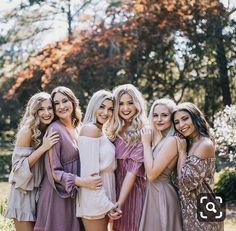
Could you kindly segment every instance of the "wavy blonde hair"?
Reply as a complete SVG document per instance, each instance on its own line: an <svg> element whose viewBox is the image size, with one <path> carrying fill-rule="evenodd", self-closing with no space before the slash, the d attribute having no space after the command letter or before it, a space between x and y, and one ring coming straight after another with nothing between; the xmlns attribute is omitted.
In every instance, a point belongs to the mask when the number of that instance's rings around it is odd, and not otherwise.
<svg viewBox="0 0 236 231"><path fill-rule="evenodd" d="M56 93L60 93L66 96L71 102L73 106L72 118L72 123L74 127L78 127L76 126L80 125L82 117L82 113L79 105L79 101L76 97L72 90L66 87L62 86L57 86L59 87L54 88L51 94L52 99L53 101ZM53 103L53 105L55 111L55 107ZM56 114L55 117L57 118Z"/></svg>
<svg viewBox="0 0 236 231"><path fill-rule="evenodd" d="M136 108L136 113L132 119L132 121L130 125L124 134L128 144L132 144L136 143L140 141L140 131L147 122L146 109L146 101L145 101L143 96L141 93L134 85L130 84L123 84L125 85L120 85L115 88L114 88L113 92L115 99L115 104L113 116L112 120L110 124L107 129L108 130L108 134L110 139L113 140L119 135L119 133L124 125L124 121L119 115L119 103L122 96L122 95L126 94L130 95L133 101Z"/></svg>
<svg viewBox="0 0 236 231"><path fill-rule="evenodd" d="M43 132L43 131L39 129L40 121L40 119L38 115L38 110L40 109L41 105L42 102L49 99L52 102L50 94L45 92L41 92L33 95L29 100L26 106L25 111L18 127L18 131L24 126L32 131L32 135L33 147L36 148L40 145L41 141L41 139L40 138Z"/></svg>
<svg viewBox="0 0 236 231"><path fill-rule="evenodd" d="M161 105L166 106L170 113L172 115L174 111L177 109L177 105L176 104L172 99L168 98L162 98L154 101L151 107L148 118L149 120L150 125L154 132L153 131L152 148L154 148L157 144L156 140L155 142L156 132L157 132L155 127L153 123L153 116L154 110L157 105ZM172 116L170 118L172 124L167 134L158 144L159 147L164 143L167 137L172 136L174 135L175 131L174 126L172 120Z"/></svg>

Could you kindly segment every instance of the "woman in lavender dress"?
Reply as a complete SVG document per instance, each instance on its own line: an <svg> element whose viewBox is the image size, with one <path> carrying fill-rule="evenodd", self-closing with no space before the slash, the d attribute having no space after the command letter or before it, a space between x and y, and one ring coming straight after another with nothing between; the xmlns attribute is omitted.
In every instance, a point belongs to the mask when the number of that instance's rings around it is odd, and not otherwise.
<svg viewBox="0 0 236 231"><path fill-rule="evenodd" d="M114 221L113 230L116 231L137 231L138 229L144 202L146 184L143 160L143 146L141 142L140 132L147 121L145 102L142 95L137 88L130 84L121 85L114 89L113 93L116 101L113 121L110 126L110 135L114 140L117 164L117 168L115 172L116 178L117 204L117 209L122 211L122 217ZM116 209L116 211L109 214L111 218L118 218ZM116 216L113 216L115 212Z"/></svg>
<svg viewBox="0 0 236 231"><path fill-rule="evenodd" d="M209 126L202 113L194 104L187 102L179 105L177 109L173 114L173 120L176 130L184 136L187 140L188 145L187 148L187 152L183 151L179 153L178 166L178 181L182 211L183 223L184 231L218 231L223 230L223 222L217 222L199 221L197 214L197 196L201 193L212 193L210 189L213 183L215 168L215 146L213 137L210 133Z"/></svg>
<svg viewBox="0 0 236 231"><path fill-rule="evenodd" d="M171 99L163 98L155 101L151 108L149 116L151 128L147 127L142 129L142 140L144 147L144 162L148 180L147 187L147 191L139 229L139 231L151 231L155 230L162 231L182 231L181 213L180 208L179 199L176 191L171 182L171 174L175 169L178 157L177 140L181 140L179 138L174 136L175 130L171 118L172 112L176 109L176 105ZM183 138L183 142L187 143Z"/></svg>
<svg viewBox="0 0 236 231"><path fill-rule="evenodd" d="M80 231L80 222L76 215L76 197L78 186L88 187L94 189L99 185L101 185L101 177L97 176L89 176L86 178L79 178L80 169L79 152L77 145L78 141L78 129L81 118L81 112L79 106L79 102L72 91L65 87L60 86L54 89L51 94L54 106L55 114L58 119L50 125L49 129L52 129L58 133L60 137L60 141L50 149L48 154L45 157L45 173L41 187L37 213L37 220L34 229L36 231L66 231L64 230L76 231Z"/></svg>
<svg viewBox="0 0 236 231"><path fill-rule="evenodd" d="M14 222L16 231L32 231L33 229L36 218L36 207L38 199L38 193L43 174L43 170L42 155L48 150L57 142L59 138L57 134L52 131L45 133L47 126L52 122L54 115L51 98L49 94L45 92L41 92L33 95L28 102L24 115L20 123L16 138L16 142L12 157L12 170L8 181L11 183L11 188L5 217L14 219Z"/></svg>

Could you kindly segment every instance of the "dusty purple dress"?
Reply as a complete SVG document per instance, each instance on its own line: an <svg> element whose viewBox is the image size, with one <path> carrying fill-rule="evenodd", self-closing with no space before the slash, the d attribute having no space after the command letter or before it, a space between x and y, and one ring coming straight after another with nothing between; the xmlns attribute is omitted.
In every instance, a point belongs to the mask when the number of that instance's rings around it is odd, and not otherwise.
<svg viewBox="0 0 236 231"><path fill-rule="evenodd" d="M127 172L130 172L136 174L136 179L132 189L122 208L122 217L118 220L114 221L113 228L114 231L138 231L140 221L143 207L145 195L145 190L146 184L144 166L143 146L141 142L133 145L129 145L124 141L120 138L115 139L115 153L117 161L117 168L115 172L116 178L116 185L117 199L118 199L123 181L125 177Z"/></svg>
<svg viewBox="0 0 236 231"><path fill-rule="evenodd" d="M52 147L52 153L45 153L45 173L41 187L37 211L37 218L34 230L37 231L64 231L68 230L73 231L80 231L80 225L79 220L76 216L76 200L77 187L74 182L76 175L79 175L80 169L79 152L76 143L73 141L71 136L63 124L59 121L55 121L50 125L48 129L53 129L53 131L57 131L60 136L60 141Z"/></svg>

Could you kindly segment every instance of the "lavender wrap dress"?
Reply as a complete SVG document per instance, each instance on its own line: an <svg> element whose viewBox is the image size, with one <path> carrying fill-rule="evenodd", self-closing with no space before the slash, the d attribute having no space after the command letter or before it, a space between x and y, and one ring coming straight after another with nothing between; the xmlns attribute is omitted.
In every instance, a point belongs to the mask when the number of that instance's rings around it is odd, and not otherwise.
<svg viewBox="0 0 236 231"><path fill-rule="evenodd" d="M156 230L161 231L182 231L182 226L180 205L178 196L171 182L170 177L172 170L167 167L156 179L152 181L148 181L147 186L147 191L139 229L139 231L152 231ZM159 147L157 146L153 152L153 158L155 158L160 150L163 146Z"/></svg>
<svg viewBox="0 0 236 231"><path fill-rule="evenodd" d="M183 220L183 231L220 231L224 230L223 226L223 222L200 222L197 217L197 195L200 193L210 193L209 188L213 183L214 178L215 166L215 158L201 159L195 155L189 155L186 159L185 165L182 167L181 171L182 175L178 182L179 189ZM205 185L208 184L208 186Z"/></svg>
<svg viewBox="0 0 236 231"><path fill-rule="evenodd" d="M55 121L47 128L57 132L60 136L60 141L53 146L50 153L46 153L44 161L45 165L45 173L41 187L37 211L37 218L34 230L37 231L80 231L80 223L78 218L76 218L76 201L77 187L75 184L75 179L76 175L79 175L80 169L79 153L77 145L64 125L59 121Z"/></svg>
<svg viewBox="0 0 236 231"><path fill-rule="evenodd" d="M118 199L124 178L125 178L127 172L135 173L136 179L134 184L122 208L122 217L119 219L114 221L113 228L114 231L138 231L140 221L142 212L145 195L145 191L146 185L144 165L143 161L144 161L143 147L142 143L139 143L131 145L127 144L125 141L118 137L117 137L114 143L115 145L115 153L117 161L117 168L115 172L116 178L116 185L117 199Z"/></svg>

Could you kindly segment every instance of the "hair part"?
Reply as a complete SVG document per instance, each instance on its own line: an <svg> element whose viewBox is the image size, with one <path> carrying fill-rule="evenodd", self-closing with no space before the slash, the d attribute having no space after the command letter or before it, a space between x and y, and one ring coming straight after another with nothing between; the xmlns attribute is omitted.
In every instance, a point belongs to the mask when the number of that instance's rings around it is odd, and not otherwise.
<svg viewBox="0 0 236 231"><path fill-rule="evenodd" d="M147 122L146 111L146 103L142 94L134 85L130 84L123 84L125 85L120 85L115 88L114 88L113 92L115 99L114 115L111 124L108 128L110 136L110 137L113 141L119 134L119 133L124 125L124 121L119 115L119 110L120 106L119 103L122 96L122 95L126 94L130 95L136 108L136 113L132 119L132 120L131 124L127 130L124 134L129 144L137 143L140 139L140 131Z"/></svg>
<svg viewBox="0 0 236 231"><path fill-rule="evenodd" d="M53 92L52 90L51 95L53 101L56 93L60 93L66 96L71 102L73 106L72 119L71 117L72 123L72 124L75 128L76 127L81 123L82 115L82 113L80 108L79 101L75 95L72 90L64 86L59 86L55 88L54 87ZM55 106L53 102L53 107L55 112ZM57 117L56 114L55 116Z"/></svg>
<svg viewBox="0 0 236 231"><path fill-rule="evenodd" d="M42 134L45 131L40 130L39 125L40 127L40 119L38 115L38 110L40 109L42 101L49 100L52 102L51 95L45 92L38 92L40 93L35 93L29 100L27 104L23 115L18 127L18 132L23 126L25 127L32 131L32 140L33 146L34 148L38 147L41 143L41 139L40 138Z"/></svg>
<svg viewBox="0 0 236 231"><path fill-rule="evenodd" d="M203 114L199 108L194 104L190 102L186 102L182 103L177 106L177 110L172 114L172 121L174 121L174 116L176 112L181 111L187 112L190 116L192 120L193 124L199 135L199 136L211 138L210 139L214 142L214 138L212 134L210 132L210 127ZM176 130L176 127L175 128Z"/></svg>
<svg viewBox="0 0 236 231"><path fill-rule="evenodd" d="M88 104L85 115L83 120L83 124L86 124L91 123L96 124L97 121L96 114L98 110L102 104L105 100L110 100L113 104L114 106L114 98L113 94L109 91L105 90L100 90L96 92L92 95L92 96ZM106 122L106 123L107 124L109 121Z"/></svg>

